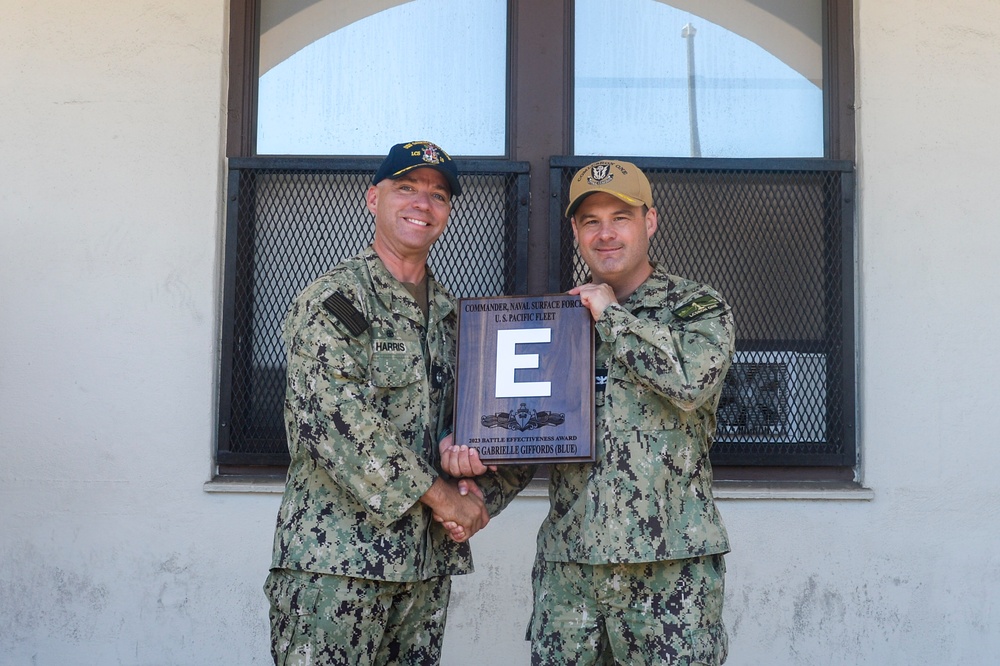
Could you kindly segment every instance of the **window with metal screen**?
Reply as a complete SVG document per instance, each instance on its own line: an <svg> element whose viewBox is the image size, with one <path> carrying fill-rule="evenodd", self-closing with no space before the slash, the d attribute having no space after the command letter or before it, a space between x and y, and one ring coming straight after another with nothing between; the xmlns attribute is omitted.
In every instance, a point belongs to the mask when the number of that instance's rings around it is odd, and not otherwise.
<svg viewBox="0 0 1000 666"><path fill-rule="evenodd" d="M659 228L651 240L651 256L673 274L708 283L720 291L733 308L737 331L737 352L719 403L717 439L711 457L716 464L742 465L848 466L855 465L854 406L854 250L853 167L850 162L823 160L714 160L627 158L643 169L650 179L659 216ZM560 157L550 160L553 197L549 218L562 221L552 226L552 289L562 291L587 280L587 271L576 250L569 221L563 218L570 178L581 167L593 161L594 157Z"/></svg>
<svg viewBox="0 0 1000 666"><path fill-rule="evenodd" d="M219 466L286 465L288 460L283 419L285 351L280 332L285 313L298 291L343 259L352 256L372 242L374 221L363 197L380 159L239 158L230 160L220 398L218 461ZM520 162L458 160L464 194L454 199L448 228L432 249L429 262L436 278L456 296L516 294L526 292L528 165Z"/></svg>
<svg viewBox="0 0 1000 666"><path fill-rule="evenodd" d="M503 99L504 113L482 126L452 121L448 131L470 127L484 136L433 137L456 155L492 155L519 162L493 162L517 180L517 187L501 185L499 170L470 175L465 183L483 182L482 199L464 196L452 217L452 226L431 254L436 273L457 296L559 291L582 277L562 215L566 173L595 159L587 156L550 160L551 155L589 152L611 155L627 144L640 146L632 161L651 169L664 222L657 236L657 257L673 272L710 282L737 308L739 348L726 390L713 459L750 478L817 478L855 465L853 294L854 79L853 0L818 0L763 8L752 2L701 3L630 1L627 6L650 18L638 33L626 23L615 38L608 31L623 15L617 2L486 2L463 5L492 36L488 45L476 41L460 52L493 54L457 64L441 61L438 74L469 66L490 100ZM377 8L359 1L327 5L232 0L227 156L233 158L228 220L218 447L220 470L287 461L280 418L283 363L277 332L286 307L300 286L367 243L372 233L361 195L378 160L331 160L321 157L260 159L257 144L261 77L290 50L345 27L420 4L393 1ZM782 148L790 133L787 77L799 88L816 87L808 96L809 150ZM373 80L371 62L346 46L333 61L342 80ZM762 90L765 132L742 100L714 105L720 90L741 95ZM760 47L802 76L749 71L761 58L740 55ZM322 116L339 130L355 127L366 106L350 103L351 113ZM353 142L306 143L302 154L350 153ZM712 149L713 126L746 148ZM502 149L460 148L500 134L505 137ZM640 59L620 60L624 51L592 46L610 40L627 45ZM745 44L728 34L720 50L716 26L738 34ZM680 154L752 159L673 159ZM497 78L501 52L506 53L503 83ZM325 79L307 74L308 85ZM520 286L509 287L512 271Z"/></svg>

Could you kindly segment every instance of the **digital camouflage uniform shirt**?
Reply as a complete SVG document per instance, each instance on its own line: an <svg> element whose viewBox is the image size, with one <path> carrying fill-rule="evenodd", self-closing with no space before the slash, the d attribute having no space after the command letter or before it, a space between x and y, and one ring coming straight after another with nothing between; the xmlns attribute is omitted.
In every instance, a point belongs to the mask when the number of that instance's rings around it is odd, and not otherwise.
<svg viewBox="0 0 1000 666"><path fill-rule="evenodd" d="M623 304L610 305L595 324L599 339L595 361L599 379L606 369L606 384L596 392L595 464L554 464L549 483L551 509L537 536L538 554L543 560L592 564L656 562L729 552L728 538L712 494L713 477L709 454L716 426L716 410L734 349L734 326L731 310L711 287L670 275L654 264L654 272Z"/></svg>
<svg viewBox="0 0 1000 666"><path fill-rule="evenodd" d="M387 270L372 247L343 262L305 289L291 306L282 330L289 356L285 416L291 460L274 539L272 567L396 582L420 581L436 576L471 572L472 564L469 544L453 542L420 499L440 474L437 441L452 421L456 314L452 297L429 275L427 323L416 301ZM519 485L504 482L498 474L481 478L491 515L513 498Z"/></svg>

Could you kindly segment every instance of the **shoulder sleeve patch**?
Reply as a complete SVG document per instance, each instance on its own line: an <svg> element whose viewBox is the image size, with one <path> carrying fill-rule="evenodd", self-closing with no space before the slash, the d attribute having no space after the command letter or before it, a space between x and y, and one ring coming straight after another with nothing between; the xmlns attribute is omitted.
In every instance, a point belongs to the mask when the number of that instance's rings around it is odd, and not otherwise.
<svg viewBox="0 0 1000 666"><path fill-rule="evenodd" d="M713 296L709 295L704 295L674 310L672 314L681 319L689 319L701 314L715 309L721 306L721 301Z"/></svg>
<svg viewBox="0 0 1000 666"><path fill-rule="evenodd" d="M357 336L364 332L368 329L369 325L363 314L354 306L352 302L339 292L336 292L323 301L324 308L344 325L352 335Z"/></svg>

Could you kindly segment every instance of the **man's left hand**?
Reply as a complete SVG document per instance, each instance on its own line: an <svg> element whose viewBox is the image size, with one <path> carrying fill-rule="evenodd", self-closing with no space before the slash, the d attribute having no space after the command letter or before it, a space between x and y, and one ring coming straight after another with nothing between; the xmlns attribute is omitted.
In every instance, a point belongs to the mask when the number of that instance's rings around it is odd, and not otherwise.
<svg viewBox="0 0 1000 666"><path fill-rule="evenodd" d="M454 445L454 434L450 434L440 441L439 447L442 469L451 476L457 478L478 476L490 471L496 471L496 465L486 466L479 459L478 449L466 445L458 446Z"/></svg>

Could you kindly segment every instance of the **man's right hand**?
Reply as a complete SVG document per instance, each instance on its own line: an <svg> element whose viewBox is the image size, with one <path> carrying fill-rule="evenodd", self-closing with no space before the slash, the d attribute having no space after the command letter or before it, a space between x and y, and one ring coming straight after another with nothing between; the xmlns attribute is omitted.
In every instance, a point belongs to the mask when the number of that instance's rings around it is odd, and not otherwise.
<svg viewBox="0 0 1000 666"><path fill-rule="evenodd" d="M613 303L618 303L614 290L606 283L587 283L574 287L566 293L573 295L578 295L583 305L589 309L594 321L599 320L605 309Z"/></svg>
<svg viewBox="0 0 1000 666"><path fill-rule="evenodd" d="M431 487L419 500L432 509L435 520L444 524L452 539L458 542L466 541L487 524L490 518L482 498L475 491L462 495L457 482L437 478Z"/></svg>

